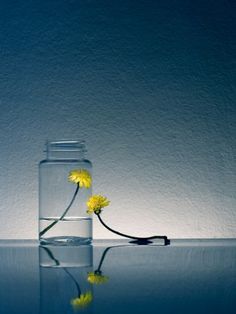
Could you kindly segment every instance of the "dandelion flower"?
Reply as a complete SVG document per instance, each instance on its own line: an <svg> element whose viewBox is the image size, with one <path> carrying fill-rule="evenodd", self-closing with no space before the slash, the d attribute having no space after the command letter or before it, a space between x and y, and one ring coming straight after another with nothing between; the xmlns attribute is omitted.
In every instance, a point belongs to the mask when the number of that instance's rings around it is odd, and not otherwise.
<svg viewBox="0 0 236 314"><path fill-rule="evenodd" d="M106 283L109 279L109 277L104 275L103 276L101 272L89 272L87 278L88 282L92 284L101 284Z"/></svg>
<svg viewBox="0 0 236 314"><path fill-rule="evenodd" d="M87 202L87 213L91 214L94 213L99 214L101 211L101 209L109 205L110 203L110 201L105 197L101 195L92 195Z"/></svg>
<svg viewBox="0 0 236 314"><path fill-rule="evenodd" d="M92 293L93 292L89 291L85 293L80 295L80 296L71 300L71 304L74 309L75 310L79 310L79 309L87 307L92 301L93 298Z"/></svg>
<svg viewBox="0 0 236 314"><path fill-rule="evenodd" d="M80 189L81 188L83 187L87 188L90 188L92 183L92 179L90 173L85 169L76 169L74 170L73 170L69 173L68 180L73 183L79 184Z"/></svg>

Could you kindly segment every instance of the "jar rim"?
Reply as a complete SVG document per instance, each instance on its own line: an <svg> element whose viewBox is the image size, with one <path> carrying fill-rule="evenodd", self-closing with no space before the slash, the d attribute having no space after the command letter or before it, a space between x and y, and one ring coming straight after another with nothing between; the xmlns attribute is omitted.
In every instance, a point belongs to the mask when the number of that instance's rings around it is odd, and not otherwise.
<svg viewBox="0 0 236 314"><path fill-rule="evenodd" d="M46 143L46 152L51 151L75 151L86 152L86 145L84 140L47 140Z"/></svg>

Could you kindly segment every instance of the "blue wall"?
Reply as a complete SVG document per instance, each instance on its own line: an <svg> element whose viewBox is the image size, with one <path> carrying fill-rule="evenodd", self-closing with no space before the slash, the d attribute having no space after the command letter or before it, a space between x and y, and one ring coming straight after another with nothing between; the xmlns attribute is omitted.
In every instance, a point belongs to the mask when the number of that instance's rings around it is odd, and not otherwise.
<svg viewBox="0 0 236 314"><path fill-rule="evenodd" d="M1 238L37 238L37 163L41 159L44 143L47 138L78 138L87 140L90 158L94 164L94 192L106 194L113 202L103 216L111 225L130 233L141 235L165 233L172 237L236 237L235 186L235 84L235 2L223 0L206 1L168 0L141 1L121 0L113 1L105 0L5 1L0 2L0 87L0 200ZM113 237L95 221L94 237Z"/></svg>

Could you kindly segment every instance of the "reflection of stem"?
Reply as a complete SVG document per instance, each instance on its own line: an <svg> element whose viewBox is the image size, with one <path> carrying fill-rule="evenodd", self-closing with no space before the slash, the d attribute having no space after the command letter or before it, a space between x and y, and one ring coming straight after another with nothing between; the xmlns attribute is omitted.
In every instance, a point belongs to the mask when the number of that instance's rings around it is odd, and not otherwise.
<svg viewBox="0 0 236 314"><path fill-rule="evenodd" d="M95 274L97 271L98 273L102 271L100 270L102 266L104 260L108 251L115 246L110 246L112 247L107 247L104 251L100 260L99 265L96 271L95 270Z"/></svg>
<svg viewBox="0 0 236 314"><path fill-rule="evenodd" d="M81 290L80 287L78 283L73 276L67 269L63 267L63 269L69 276L75 284L78 292L78 296L79 298L81 294Z"/></svg>
<svg viewBox="0 0 236 314"><path fill-rule="evenodd" d="M66 209L59 219L57 219L48 226L43 230L39 233L39 235L40 237L53 227L54 225L64 218L67 213L72 205L75 199L77 194L78 194L79 188L79 184L78 182L77 187L71 201Z"/></svg>
<svg viewBox="0 0 236 314"><path fill-rule="evenodd" d="M81 294L81 290L80 287L78 283L73 276L66 268L62 267L62 268L69 276L72 280L76 286L78 292L78 296L79 298ZM60 263L54 256L50 249L44 246L39 246L42 248L46 251L49 257L54 261L55 261L56 266L59 266L60 264Z"/></svg>
<svg viewBox="0 0 236 314"><path fill-rule="evenodd" d="M60 264L60 262L56 259L51 251L51 250L46 247L42 246L39 246L42 248L46 251L49 257L54 261L55 261L56 266L59 266Z"/></svg>
<svg viewBox="0 0 236 314"><path fill-rule="evenodd" d="M168 238L166 237L168 236L160 236L142 237L137 237L124 234L115 230L111 228L107 225L105 224L100 215L100 213L97 213L95 212L99 220L105 228L106 228L110 231L118 235L132 239L136 240L138 244L146 244L150 241L148 240L157 239L162 239L164 240L164 244L167 245L170 243Z"/></svg>
<svg viewBox="0 0 236 314"><path fill-rule="evenodd" d="M116 246L111 246L106 248L103 252L102 256L100 260L99 265L96 271L95 270L95 274L97 271L97 273L101 273L101 268L107 254L109 250L113 249L114 248L129 247L131 246L129 245L114 245Z"/></svg>

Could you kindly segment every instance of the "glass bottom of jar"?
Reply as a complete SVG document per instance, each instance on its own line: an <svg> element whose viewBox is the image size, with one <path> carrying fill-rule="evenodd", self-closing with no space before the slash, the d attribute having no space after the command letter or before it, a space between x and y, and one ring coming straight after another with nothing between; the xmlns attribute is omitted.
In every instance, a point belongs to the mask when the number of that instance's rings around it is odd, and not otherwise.
<svg viewBox="0 0 236 314"><path fill-rule="evenodd" d="M39 247L39 255L40 267L59 267L57 268L64 267L83 267L92 266L93 262L93 250L92 245L88 244L88 245L44 245L41 244Z"/></svg>
<svg viewBox="0 0 236 314"><path fill-rule="evenodd" d="M67 236L57 236L59 237L41 238L39 240L41 245L57 245L61 246L71 245L69 246L78 245L86 245L91 244L92 240L92 238L87 238L71 236L65 237Z"/></svg>
<svg viewBox="0 0 236 314"><path fill-rule="evenodd" d="M92 237L92 219L89 217L66 217L62 219L59 217L41 217L39 221L40 221L40 230L41 234L39 239L41 244L46 245L46 244L59 245L86 245L91 243Z"/></svg>

